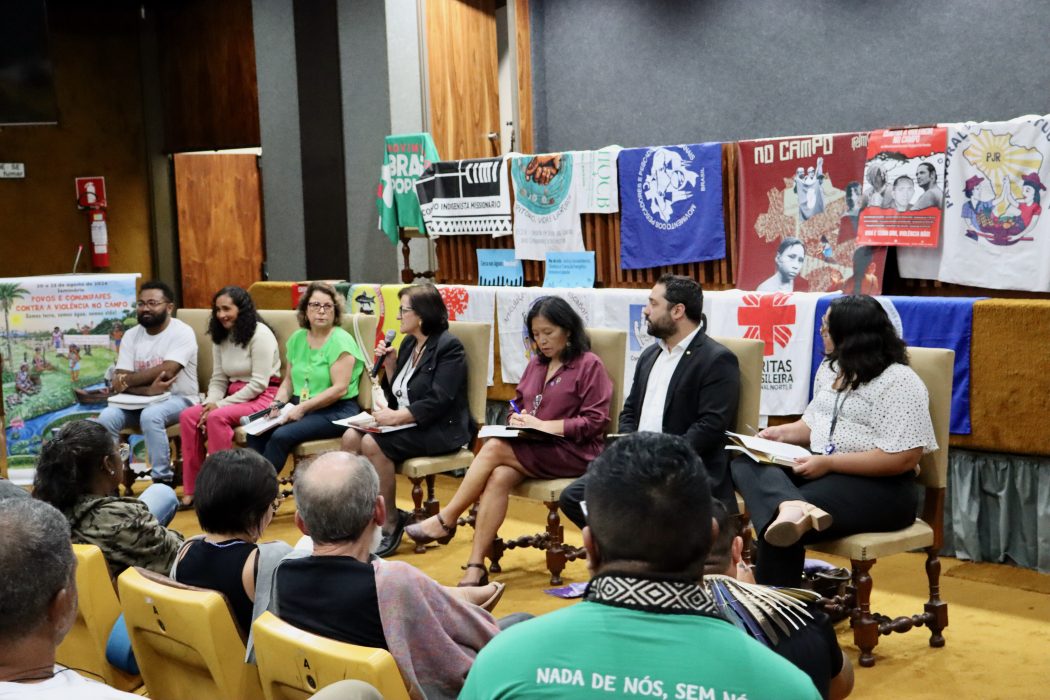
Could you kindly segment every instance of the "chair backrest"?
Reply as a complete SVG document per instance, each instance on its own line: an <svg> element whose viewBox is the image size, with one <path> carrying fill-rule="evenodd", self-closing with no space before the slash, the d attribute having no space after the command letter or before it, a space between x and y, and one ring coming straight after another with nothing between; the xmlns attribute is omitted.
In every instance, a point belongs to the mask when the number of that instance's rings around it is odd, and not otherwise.
<svg viewBox="0 0 1050 700"><path fill-rule="evenodd" d="M190 326L195 333L198 349L197 373L200 390L206 393L213 369L212 339L207 333L211 315L211 309L183 308L178 308L175 314L176 318Z"/></svg>
<svg viewBox="0 0 1050 700"><path fill-rule="evenodd" d="M374 686L386 700L406 700L409 696L393 656L386 650L359 646L330 640L299 629L266 612L253 623L253 633L256 657L265 700L298 700L309 697L325 686L344 679L362 680Z"/></svg>
<svg viewBox="0 0 1050 700"><path fill-rule="evenodd" d="M258 309L259 317L266 322L274 332L278 344L282 368L282 376L287 366L286 350L289 337L300 328L297 318L296 311L284 309Z"/></svg>
<svg viewBox="0 0 1050 700"><path fill-rule="evenodd" d="M488 371L489 347L491 335L491 324L474 322L450 321L449 332L460 340L464 347L467 361L468 373L468 401L470 413L478 425L484 425L485 419L488 385L487 379Z"/></svg>
<svg viewBox="0 0 1050 700"><path fill-rule="evenodd" d="M375 339L378 323L378 319L375 315L358 313L354 314L347 313L344 318L341 326L357 340L357 336L354 325L356 321L360 337L359 345L366 360L366 366L359 383L358 404L363 411L372 410L372 379L370 373L371 366L374 361L374 353Z"/></svg>
<svg viewBox="0 0 1050 700"><path fill-rule="evenodd" d="M73 627L56 650L56 662L88 674L109 685L124 691L136 688L142 684L141 678L124 672L108 663L105 652L108 639L114 624L122 611L103 554L97 546L74 544L73 549L77 560L76 583L78 594L77 616Z"/></svg>
<svg viewBox="0 0 1050 700"><path fill-rule="evenodd" d="M759 420L760 408L762 374L764 358L764 343L756 339L717 337L710 338L723 345L737 356L740 372L740 385L739 400L734 432L750 434L749 426L757 429Z"/></svg>
<svg viewBox="0 0 1050 700"><path fill-rule="evenodd" d="M920 474L917 480L928 488L945 488L947 484L950 416L955 351L939 348L908 347L909 365L923 381L929 393L930 411L938 449L931 453L923 456L920 462Z"/></svg>
<svg viewBox="0 0 1050 700"><path fill-rule="evenodd" d="M587 332L591 341L591 349L602 361L613 384L613 392L609 409L610 422L607 432L614 433L618 431L618 420L623 404L623 379L625 367L625 351L627 339L626 331L608 329L588 328Z"/></svg>
<svg viewBox="0 0 1050 700"><path fill-rule="evenodd" d="M185 586L135 566L128 569L117 578L120 597L134 652L150 697L159 700L196 700L200 698L259 699L262 694L256 667L245 663L245 642L237 628L225 598L218 592Z"/></svg>

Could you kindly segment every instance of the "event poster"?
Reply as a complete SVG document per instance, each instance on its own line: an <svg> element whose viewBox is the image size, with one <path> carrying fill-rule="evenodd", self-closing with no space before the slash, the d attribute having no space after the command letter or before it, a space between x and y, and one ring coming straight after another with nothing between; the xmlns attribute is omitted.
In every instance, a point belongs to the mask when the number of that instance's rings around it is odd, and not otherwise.
<svg viewBox="0 0 1050 700"><path fill-rule="evenodd" d="M0 309L3 325L0 329L0 351L4 358L2 379L6 418L5 434L10 468L32 467L43 440L64 423L95 416L106 404L106 382L116 361L117 352L126 329L136 324L136 274L103 274L99 275L67 275L0 279Z"/></svg>
<svg viewBox="0 0 1050 700"><path fill-rule="evenodd" d="M1008 122L967 123L949 129L947 175L942 251L936 278L945 282L989 288L1050 292L1050 220L1042 216L1041 198L1047 194L1046 180L1050 174L1050 122L1045 116Z"/></svg>
<svg viewBox="0 0 1050 700"><path fill-rule="evenodd" d="M720 143L697 144L625 149L620 152L618 163L621 204L621 269L637 269L722 259L726 256L725 231L722 192L722 148Z"/></svg>
<svg viewBox="0 0 1050 700"><path fill-rule="evenodd" d="M511 234L511 211L510 198L505 170L506 162L501 158L493 158L437 162L429 164L414 185L428 234L433 238L445 235L486 234L496 237Z"/></svg>
<svg viewBox="0 0 1050 700"><path fill-rule="evenodd" d="M936 248L940 231L943 200L944 164L947 129L942 126L910 129L873 131L869 136L868 150L857 236L857 245Z"/></svg>
<svg viewBox="0 0 1050 700"><path fill-rule="evenodd" d="M874 294L881 292L886 249L856 245L857 227L862 204L862 182L867 153L868 134L852 133L744 141L738 144L738 235L741 250L736 282L739 289L766 292L834 291Z"/></svg>

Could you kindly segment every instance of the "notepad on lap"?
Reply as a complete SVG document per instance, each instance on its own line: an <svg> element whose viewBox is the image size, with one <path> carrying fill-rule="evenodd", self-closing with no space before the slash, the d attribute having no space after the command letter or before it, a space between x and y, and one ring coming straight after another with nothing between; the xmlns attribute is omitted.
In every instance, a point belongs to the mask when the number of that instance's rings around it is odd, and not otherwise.
<svg viewBox="0 0 1050 700"><path fill-rule="evenodd" d="M276 417L272 418L268 417L268 415L253 421L244 426L244 431L249 435L257 436L267 432L285 423L287 419L287 415L295 406L295 404L288 403L281 406L279 413Z"/></svg>
<svg viewBox="0 0 1050 700"><path fill-rule="evenodd" d="M377 424L373 416L369 413L364 411L348 418L332 421L334 424L355 429L364 432L379 434L393 432L417 426L415 422L400 425L390 426L381 426Z"/></svg>
<svg viewBox="0 0 1050 700"><path fill-rule="evenodd" d="M139 410L153 404L165 401L171 397L171 392L164 392L156 395L141 395L125 393L120 393L112 395L108 398L108 405L127 410Z"/></svg>
<svg viewBox="0 0 1050 700"><path fill-rule="evenodd" d="M534 428L522 427L514 427L503 425L486 425L481 428L478 434L478 438L489 438L491 437L509 439L562 439L562 436L546 431Z"/></svg>
<svg viewBox="0 0 1050 700"><path fill-rule="evenodd" d="M796 466L795 459L799 457L812 456L812 452L800 446L726 431L727 435L732 443L726 446L725 450L740 452L748 456L757 462L792 467Z"/></svg>

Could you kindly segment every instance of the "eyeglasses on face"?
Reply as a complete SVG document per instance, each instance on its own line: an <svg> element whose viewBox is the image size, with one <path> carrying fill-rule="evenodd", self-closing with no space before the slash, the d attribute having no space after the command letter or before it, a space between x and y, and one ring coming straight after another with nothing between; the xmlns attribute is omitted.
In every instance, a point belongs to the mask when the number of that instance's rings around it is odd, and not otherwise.
<svg viewBox="0 0 1050 700"><path fill-rule="evenodd" d="M329 303L313 302L309 302L307 305L309 309L316 312L320 312L327 313L331 311L335 308L333 304Z"/></svg>
<svg viewBox="0 0 1050 700"><path fill-rule="evenodd" d="M410 313L414 312L414 309L410 307L400 306L399 309L399 316L402 316L406 313Z"/></svg>
<svg viewBox="0 0 1050 700"><path fill-rule="evenodd" d="M152 309L156 309L170 303L164 300L138 300L135 307L140 309L146 307Z"/></svg>

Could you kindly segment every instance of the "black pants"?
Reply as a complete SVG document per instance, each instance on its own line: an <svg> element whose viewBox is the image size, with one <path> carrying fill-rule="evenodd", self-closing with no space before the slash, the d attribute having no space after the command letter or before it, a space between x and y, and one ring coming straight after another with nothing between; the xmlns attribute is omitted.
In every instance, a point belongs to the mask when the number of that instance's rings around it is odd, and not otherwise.
<svg viewBox="0 0 1050 700"><path fill-rule="evenodd" d="M731 462L731 472L736 487L742 494L758 535L758 559L755 572L757 583L779 586L800 586L806 543L837 538L856 533L893 531L907 527L915 521L917 500L913 472L888 477L871 477L833 473L811 480L795 475L787 468L759 464L745 456L738 456ZM780 503L792 500L805 501L828 512L833 517L833 525L823 532L809 531L797 544L790 547L777 547L765 543L764 531L776 516Z"/></svg>
<svg viewBox="0 0 1050 700"><path fill-rule="evenodd" d="M582 529L586 524L586 517L580 504L584 501L586 484L589 476L589 471L565 488L560 496L559 503L560 508L566 517ZM712 496L722 501L731 515L738 512L735 495L733 491L732 484L727 474L725 478L720 479L718 484L711 482Z"/></svg>

